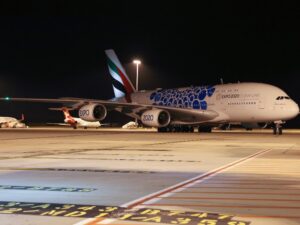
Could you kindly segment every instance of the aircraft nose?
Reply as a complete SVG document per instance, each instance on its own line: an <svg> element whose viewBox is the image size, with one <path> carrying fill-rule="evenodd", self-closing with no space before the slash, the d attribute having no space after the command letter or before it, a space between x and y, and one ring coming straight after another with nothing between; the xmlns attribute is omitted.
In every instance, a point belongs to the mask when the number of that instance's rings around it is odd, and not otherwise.
<svg viewBox="0 0 300 225"><path fill-rule="evenodd" d="M300 110L299 112L299 107L297 103L294 101L293 100L290 108L290 111L294 118L295 117L299 114Z"/></svg>

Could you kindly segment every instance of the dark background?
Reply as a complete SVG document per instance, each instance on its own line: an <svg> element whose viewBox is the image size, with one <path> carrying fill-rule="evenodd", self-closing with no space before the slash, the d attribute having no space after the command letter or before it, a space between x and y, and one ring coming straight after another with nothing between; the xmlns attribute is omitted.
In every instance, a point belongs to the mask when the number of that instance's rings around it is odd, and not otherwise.
<svg viewBox="0 0 300 225"><path fill-rule="evenodd" d="M300 59L300 28L299 24L300 8L297 4L291 4L283 1L189 1L119 1L60 1L1 1L0 6L0 96L25 97L45 97L49 98L66 97L74 97L107 99L114 97L107 69L104 50L110 48L114 49L125 67L129 76L135 81L135 67L131 62L136 56L142 60L140 71L140 89L166 88L195 85L216 84L223 78L224 82L250 81L271 83L283 89L297 102L300 103L299 87ZM26 103L0 103L0 115L19 117L24 112L28 122L58 121L63 118L60 113L48 111L46 104ZM288 124L294 127L300 126L300 119L295 119ZM117 121L118 113L113 119Z"/></svg>

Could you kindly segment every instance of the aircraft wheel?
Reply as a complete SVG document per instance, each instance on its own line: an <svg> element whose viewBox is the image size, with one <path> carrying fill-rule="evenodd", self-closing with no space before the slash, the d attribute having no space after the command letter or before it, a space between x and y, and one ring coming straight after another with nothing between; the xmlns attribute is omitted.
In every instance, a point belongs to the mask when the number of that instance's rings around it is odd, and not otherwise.
<svg viewBox="0 0 300 225"><path fill-rule="evenodd" d="M199 132L207 133L211 133L212 132L212 128L210 127L198 127L198 132L201 133Z"/></svg>
<svg viewBox="0 0 300 225"><path fill-rule="evenodd" d="M282 135L283 133L283 129L280 123L275 123L273 129L273 134L275 135L279 134L277 135Z"/></svg>
<svg viewBox="0 0 300 225"><path fill-rule="evenodd" d="M175 130L176 130L174 126L171 126L170 132L175 132Z"/></svg>
<svg viewBox="0 0 300 225"><path fill-rule="evenodd" d="M158 127L158 132L167 132L168 131L166 127L160 127L159 129Z"/></svg>

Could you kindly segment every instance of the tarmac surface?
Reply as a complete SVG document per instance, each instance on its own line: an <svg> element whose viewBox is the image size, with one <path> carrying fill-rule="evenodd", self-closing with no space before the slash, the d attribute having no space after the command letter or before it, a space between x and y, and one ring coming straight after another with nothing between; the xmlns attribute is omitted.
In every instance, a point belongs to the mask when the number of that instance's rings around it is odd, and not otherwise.
<svg viewBox="0 0 300 225"><path fill-rule="evenodd" d="M216 225L220 224L235 225L267 225L289 225L300 224L300 130L284 130L283 136L274 136L270 130L258 131L233 131L206 133L157 133L151 129L124 130L120 129L74 130L67 128L30 128L26 129L0 129L0 225L18 224L27 225L58 225L135 224L155 224L160 223L180 225Z"/></svg>

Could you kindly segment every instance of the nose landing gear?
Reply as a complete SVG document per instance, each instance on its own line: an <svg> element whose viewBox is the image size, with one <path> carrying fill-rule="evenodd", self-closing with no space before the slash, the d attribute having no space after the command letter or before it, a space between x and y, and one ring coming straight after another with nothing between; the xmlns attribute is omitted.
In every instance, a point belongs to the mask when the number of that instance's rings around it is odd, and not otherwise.
<svg viewBox="0 0 300 225"><path fill-rule="evenodd" d="M273 130L273 134L276 135L282 135L283 133L282 123L283 124L285 123L281 121L275 121L274 123Z"/></svg>

